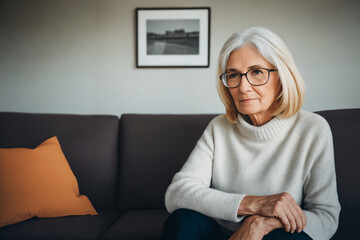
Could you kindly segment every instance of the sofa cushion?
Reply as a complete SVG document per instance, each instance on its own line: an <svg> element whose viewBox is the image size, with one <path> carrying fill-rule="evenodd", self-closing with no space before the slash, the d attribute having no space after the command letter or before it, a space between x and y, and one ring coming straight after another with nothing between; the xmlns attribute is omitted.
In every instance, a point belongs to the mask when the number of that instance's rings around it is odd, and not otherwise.
<svg viewBox="0 0 360 240"><path fill-rule="evenodd" d="M159 240L161 236L163 223L169 215L165 210L136 210L132 211L128 211L123 214L119 218L114 224L104 235L100 240Z"/></svg>
<svg viewBox="0 0 360 240"><path fill-rule="evenodd" d="M0 228L0 239L5 240L96 240L113 224L118 217L118 211L98 211L99 215L71 216L67 217L51 218L46 219L42 218L34 218L29 221L26 221Z"/></svg>
<svg viewBox="0 0 360 240"><path fill-rule="evenodd" d="M77 181L61 149L61 147L56 137L52 137L44 142L34 149L16 148L0 148L0 227L26 220L35 216L40 217L55 217L73 215L97 214L95 210L86 196L79 195L79 190Z"/></svg>
<svg viewBox="0 0 360 240"><path fill-rule="evenodd" d="M175 173L179 171L186 160L211 119L216 115L147 115L125 114L121 116L120 125L120 142L119 183L119 206L120 210L125 210L143 208L155 208L160 209L165 207L164 203L165 193Z"/></svg>
<svg viewBox="0 0 360 240"><path fill-rule="evenodd" d="M97 115L77 115L55 114L42 114L12 113L0 112L0 148L20 147L23 148L33 148L50 137L57 136L67 159L77 180L82 194L88 196L94 206L98 210L115 210L117 206L117 169L118 129L119 119L117 116Z"/></svg>
<svg viewBox="0 0 360 240"><path fill-rule="evenodd" d="M360 173L359 175L360 166L360 109L343 109L339 110L333 110L317 112L326 119L330 126L333 136L335 160L338 190L339 200L341 205L341 209L339 222L339 226L337 231L332 239L354 239L358 238L358 234L357 230L359 225L358 216L360 216Z"/></svg>

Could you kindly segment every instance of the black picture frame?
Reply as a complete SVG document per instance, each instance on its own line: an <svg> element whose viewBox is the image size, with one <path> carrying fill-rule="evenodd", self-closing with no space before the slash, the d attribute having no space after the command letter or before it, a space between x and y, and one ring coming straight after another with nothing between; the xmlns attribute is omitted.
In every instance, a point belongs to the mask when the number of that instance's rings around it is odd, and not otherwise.
<svg viewBox="0 0 360 240"><path fill-rule="evenodd" d="M210 57L210 18L211 12L210 7L194 7L190 8L136 8L136 68L205 68L209 67Z"/></svg>

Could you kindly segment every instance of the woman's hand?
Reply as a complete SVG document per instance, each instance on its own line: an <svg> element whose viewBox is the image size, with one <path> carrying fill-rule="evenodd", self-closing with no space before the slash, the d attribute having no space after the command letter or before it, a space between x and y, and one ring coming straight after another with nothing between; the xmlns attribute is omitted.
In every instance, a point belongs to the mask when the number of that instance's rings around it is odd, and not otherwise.
<svg viewBox="0 0 360 240"><path fill-rule="evenodd" d="M289 193L281 193L267 196L245 196L239 207L238 214L240 215L244 215L259 214L263 216L271 217L275 217L280 219L286 231L292 233L296 230L297 232L301 232L305 228L306 224L306 218L305 214L296 202Z"/></svg>
<svg viewBox="0 0 360 240"><path fill-rule="evenodd" d="M266 235L273 230L283 227L281 222L279 219L272 217L266 217L258 215L254 215L247 217L245 220L238 229L229 239L230 240L262 240L265 235Z"/></svg>

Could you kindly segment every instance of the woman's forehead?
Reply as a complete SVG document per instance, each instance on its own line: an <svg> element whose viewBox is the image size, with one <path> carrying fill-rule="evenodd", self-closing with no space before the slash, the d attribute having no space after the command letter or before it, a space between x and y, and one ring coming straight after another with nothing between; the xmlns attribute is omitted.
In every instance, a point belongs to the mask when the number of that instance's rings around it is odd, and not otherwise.
<svg viewBox="0 0 360 240"><path fill-rule="evenodd" d="M255 48L249 45L246 45L241 48L235 50L231 53L227 62L227 69L246 70L256 67L258 67L271 68L272 66Z"/></svg>

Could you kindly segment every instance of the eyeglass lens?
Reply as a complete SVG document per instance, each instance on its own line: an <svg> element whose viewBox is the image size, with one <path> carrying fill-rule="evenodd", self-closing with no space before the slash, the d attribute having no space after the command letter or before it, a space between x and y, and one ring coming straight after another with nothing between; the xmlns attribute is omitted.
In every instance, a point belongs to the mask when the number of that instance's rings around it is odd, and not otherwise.
<svg viewBox="0 0 360 240"><path fill-rule="evenodd" d="M269 76L269 72L265 69L251 69L246 73L246 77L250 83L250 84L255 85L260 85L265 84L268 80ZM240 84L241 78L241 73L239 72L228 72L230 73L226 73L223 77L225 81L224 83L229 87L236 87Z"/></svg>

